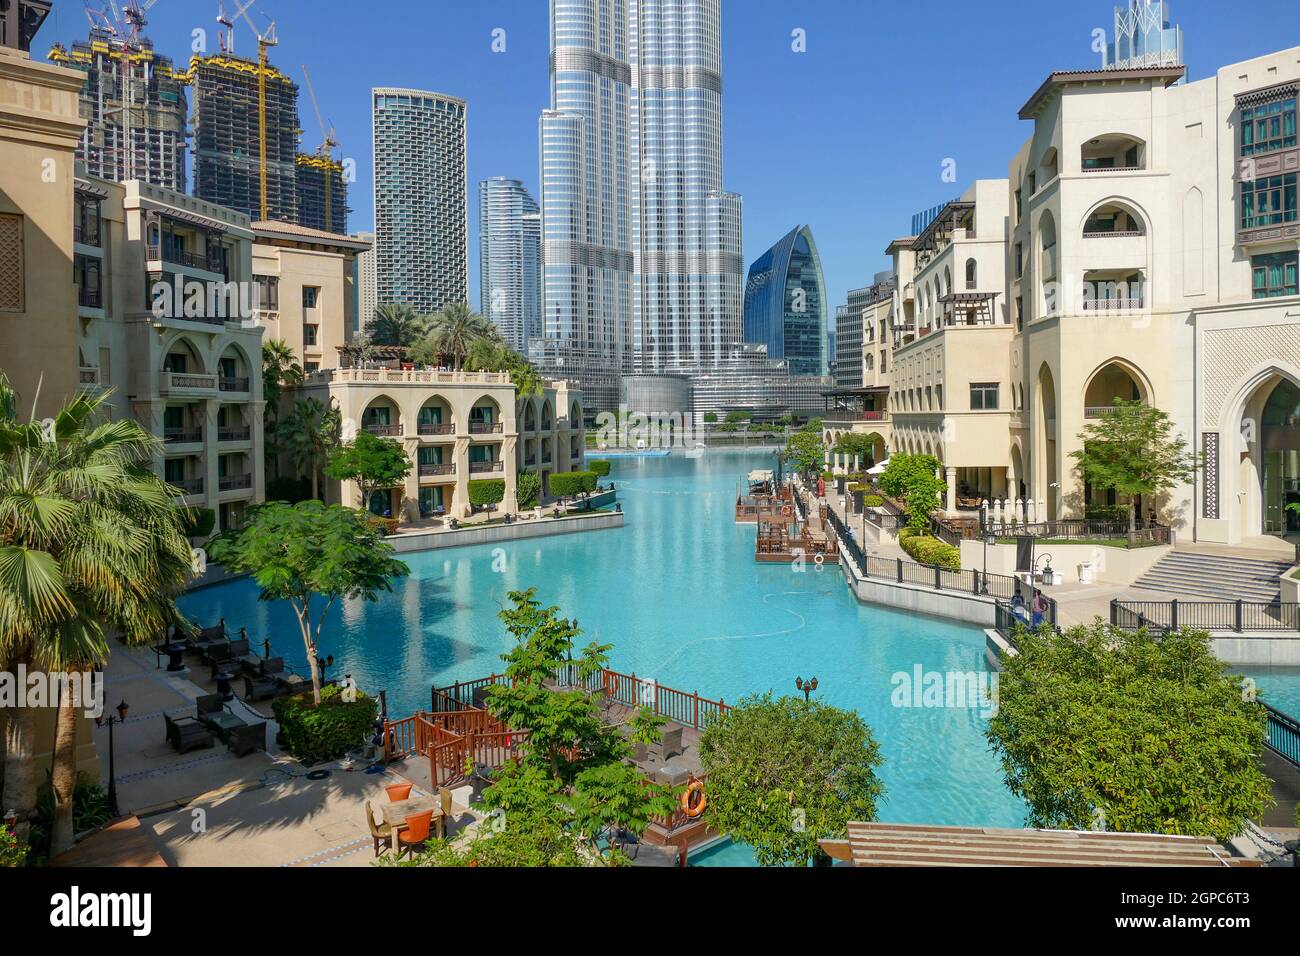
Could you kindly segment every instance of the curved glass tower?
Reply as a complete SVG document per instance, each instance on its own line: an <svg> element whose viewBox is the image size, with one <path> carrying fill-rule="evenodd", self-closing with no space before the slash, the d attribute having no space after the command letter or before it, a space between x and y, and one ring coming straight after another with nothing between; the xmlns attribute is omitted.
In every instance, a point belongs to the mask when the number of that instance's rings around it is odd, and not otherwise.
<svg viewBox="0 0 1300 956"><path fill-rule="evenodd" d="M750 267L744 293L744 337L747 342L767 345L768 357L787 360L791 375L825 375L827 371L827 323L825 287L820 261L810 227L802 225L795 228L756 260Z"/></svg>
<svg viewBox="0 0 1300 956"><path fill-rule="evenodd" d="M527 340L540 334L540 244L538 206L520 180L493 176L480 182L480 312L491 320L511 348L526 354Z"/></svg>

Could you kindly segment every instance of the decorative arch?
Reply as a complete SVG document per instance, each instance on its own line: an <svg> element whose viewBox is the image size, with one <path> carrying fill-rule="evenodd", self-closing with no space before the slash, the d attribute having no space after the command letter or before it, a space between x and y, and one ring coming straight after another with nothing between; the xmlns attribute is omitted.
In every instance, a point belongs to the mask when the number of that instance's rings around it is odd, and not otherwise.
<svg viewBox="0 0 1300 956"><path fill-rule="evenodd" d="M1135 233L1142 236L1149 236L1151 218L1141 205L1129 197L1116 195L1105 198L1093 204L1083 216L1077 231L1084 237Z"/></svg>
<svg viewBox="0 0 1300 956"><path fill-rule="evenodd" d="M1109 372L1122 372L1130 381L1138 393L1135 397L1147 404L1155 404L1154 392L1149 377L1136 365L1123 357L1115 356L1097 365L1085 378L1083 392L1085 407L1111 404L1110 399L1117 397L1129 399L1130 396L1117 393L1111 396L1105 401L1091 401L1102 396L1092 394L1099 385L1104 389L1113 389L1113 385L1102 384L1107 380L1102 376ZM1120 384L1118 378L1113 380Z"/></svg>
<svg viewBox="0 0 1300 956"><path fill-rule="evenodd" d="M170 357L174 354L183 354L194 361L196 367L185 369L190 372L205 373L209 371L205 357L206 351L202 348L186 332L179 332L166 340L162 348L163 366L168 368Z"/></svg>

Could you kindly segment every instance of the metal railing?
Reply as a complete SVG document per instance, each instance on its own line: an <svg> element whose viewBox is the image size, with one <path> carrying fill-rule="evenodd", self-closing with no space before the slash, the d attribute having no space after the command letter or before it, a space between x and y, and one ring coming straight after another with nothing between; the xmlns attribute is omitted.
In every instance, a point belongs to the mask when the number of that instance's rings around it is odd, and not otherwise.
<svg viewBox="0 0 1300 956"><path fill-rule="evenodd" d="M403 435L403 424L368 424L363 426L365 431L377 436L384 437L399 437Z"/></svg>
<svg viewBox="0 0 1300 956"><path fill-rule="evenodd" d="M1094 540L1127 538L1129 533L1128 521L1124 520L1084 519L1062 519L1053 521L1026 523L1004 523L988 526L997 536L1003 538L1028 537L1069 540ZM1174 544L1175 533L1171 527L1141 522L1135 525L1135 540L1160 544Z"/></svg>
<svg viewBox="0 0 1300 956"><path fill-rule="evenodd" d="M203 439L203 428L186 429L164 429L164 444L180 444L201 443Z"/></svg>
<svg viewBox="0 0 1300 956"><path fill-rule="evenodd" d="M1126 630L1144 629L1165 632L1187 628L1211 632L1276 631L1300 631L1300 604L1275 602L1219 601L1137 601L1114 599L1110 605L1110 624Z"/></svg>
<svg viewBox="0 0 1300 956"><path fill-rule="evenodd" d="M503 462L499 461L471 461L469 465L469 469L471 473L483 473L503 471Z"/></svg>
<svg viewBox="0 0 1300 956"><path fill-rule="evenodd" d="M252 474L244 474L242 475L228 476L220 478L218 483L220 492L238 490L244 490L252 487Z"/></svg>
<svg viewBox="0 0 1300 956"><path fill-rule="evenodd" d="M455 474L455 467L454 463L420 463L418 466L418 474L422 477Z"/></svg>
<svg viewBox="0 0 1300 956"><path fill-rule="evenodd" d="M78 286L78 303L81 307L98 309L102 307L102 298L100 290L96 289L90 289Z"/></svg>
<svg viewBox="0 0 1300 956"><path fill-rule="evenodd" d="M1144 301L1140 298L1123 298L1097 299L1083 299L1082 304L1082 310L1086 312L1115 312L1137 310L1144 309Z"/></svg>
<svg viewBox="0 0 1300 956"><path fill-rule="evenodd" d="M221 376L218 381L219 391L230 392L248 392L250 387L250 379L247 377L235 377Z"/></svg>
<svg viewBox="0 0 1300 956"><path fill-rule="evenodd" d="M204 254L178 250L157 244L149 244L147 255L150 260L160 260L175 264L217 273L222 271L219 259L211 258Z"/></svg>
<svg viewBox="0 0 1300 956"><path fill-rule="evenodd" d="M471 421L469 425L469 434L484 434L501 433L503 430L503 422L479 422Z"/></svg>
<svg viewBox="0 0 1300 956"><path fill-rule="evenodd" d="M198 478L169 480L168 483L177 488L188 495L195 495L203 493L204 483L204 478Z"/></svg>
<svg viewBox="0 0 1300 956"><path fill-rule="evenodd" d="M227 442L248 441L251 437L251 428L247 426L240 428L236 427L226 428L222 428L218 430L218 442Z"/></svg>
<svg viewBox="0 0 1300 956"><path fill-rule="evenodd" d="M1264 703L1268 718L1267 746L1298 769L1300 769L1300 721Z"/></svg>
<svg viewBox="0 0 1300 956"><path fill-rule="evenodd" d="M451 435L455 433L455 428L454 424L448 423L418 423L417 430L419 436L442 435Z"/></svg>

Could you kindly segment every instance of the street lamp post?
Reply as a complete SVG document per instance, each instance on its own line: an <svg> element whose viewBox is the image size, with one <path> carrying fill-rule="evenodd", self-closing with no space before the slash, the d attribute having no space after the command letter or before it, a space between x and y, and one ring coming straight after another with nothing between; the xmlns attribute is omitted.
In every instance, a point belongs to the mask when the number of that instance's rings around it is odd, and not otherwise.
<svg viewBox="0 0 1300 956"><path fill-rule="evenodd" d="M114 740L114 725L125 721L130 707L123 699L116 708L117 718L110 714L106 717L102 714L96 718L96 723L100 726L107 726L109 731L109 787L107 796L108 808L113 818L119 817L120 813L118 805L116 790Z"/></svg>
<svg viewBox="0 0 1300 956"><path fill-rule="evenodd" d="M806 703L810 700L811 693L817 689L818 684L818 680L815 676L808 681L804 681L802 678L797 676L795 682L796 688L804 693Z"/></svg>

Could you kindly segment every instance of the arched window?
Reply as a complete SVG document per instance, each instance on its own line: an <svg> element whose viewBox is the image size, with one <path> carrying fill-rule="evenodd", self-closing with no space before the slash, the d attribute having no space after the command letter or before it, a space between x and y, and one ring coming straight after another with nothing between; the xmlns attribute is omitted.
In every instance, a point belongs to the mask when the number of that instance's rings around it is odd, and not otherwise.
<svg viewBox="0 0 1300 956"><path fill-rule="evenodd" d="M965 264L965 281L967 290L973 290L977 288L977 264L975 258L969 258Z"/></svg>

